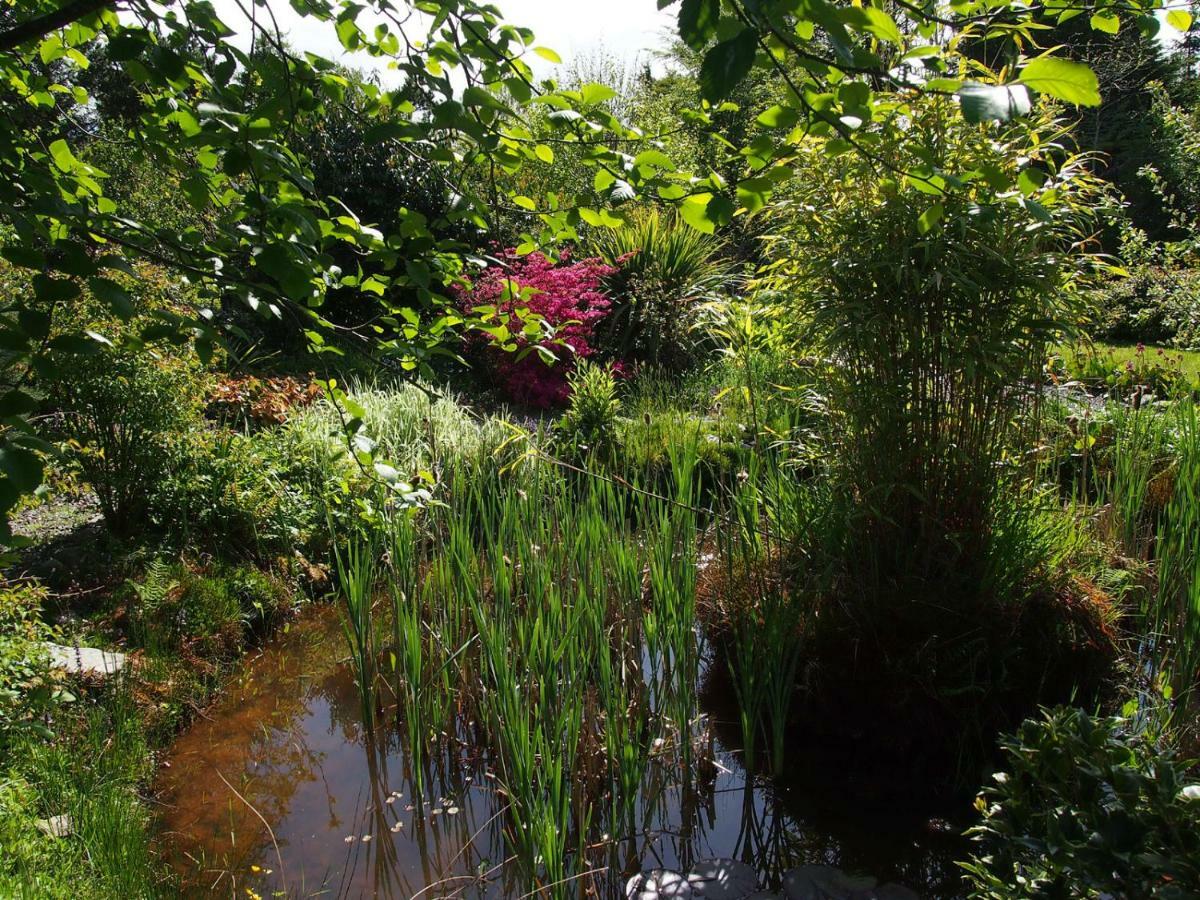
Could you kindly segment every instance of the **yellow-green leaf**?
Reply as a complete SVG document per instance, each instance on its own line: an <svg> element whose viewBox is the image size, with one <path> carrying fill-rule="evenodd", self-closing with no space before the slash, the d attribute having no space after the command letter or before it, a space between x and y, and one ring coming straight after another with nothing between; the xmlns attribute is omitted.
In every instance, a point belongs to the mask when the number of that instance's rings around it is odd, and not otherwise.
<svg viewBox="0 0 1200 900"><path fill-rule="evenodd" d="M1168 24L1172 27L1181 32L1187 32L1191 27L1193 21L1193 17L1189 11L1178 9L1168 11L1166 18Z"/></svg>
<svg viewBox="0 0 1200 900"><path fill-rule="evenodd" d="M1097 76L1087 64L1051 56L1043 56L1028 62L1018 79L1029 88L1075 105L1092 106L1100 105L1101 100Z"/></svg>

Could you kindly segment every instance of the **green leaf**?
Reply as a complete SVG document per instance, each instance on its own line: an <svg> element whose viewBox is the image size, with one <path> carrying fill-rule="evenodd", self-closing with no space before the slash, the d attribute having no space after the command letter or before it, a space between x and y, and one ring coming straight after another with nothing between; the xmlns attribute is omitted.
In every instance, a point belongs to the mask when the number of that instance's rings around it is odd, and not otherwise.
<svg viewBox="0 0 1200 900"><path fill-rule="evenodd" d="M1091 17L1090 22L1092 29L1098 31L1110 34L1118 34L1120 27L1120 18L1114 14L1106 12L1102 13L1098 12Z"/></svg>
<svg viewBox="0 0 1200 900"><path fill-rule="evenodd" d="M673 161L667 154L660 150L652 148L641 152L635 157L633 163L635 167L650 166L661 169L672 169L674 165Z"/></svg>
<svg viewBox="0 0 1200 900"><path fill-rule="evenodd" d="M90 356L100 352L101 346L96 340L80 334L66 334L54 338L49 344L50 349L63 353Z"/></svg>
<svg viewBox="0 0 1200 900"><path fill-rule="evenodd" d="M278 282L284 291L291 299L298 300L306 298L312 294L311 271L299 261L297 251L285 242L278 242L266 246L255 258L255 265Z"/></svg>
<svg viewBox="0 0 1200 900"><path fill-rule="evenodd" d="M1047 178L1046 172L1040 169L1030 167L1026 167L1020 173L1018 177L1018 187L1024 196L1029 197L1036 193L1042 186L1045 182Z"/></svg>
<svg viewBox="0 0 1200 900"><path fill-rule="evenodd" d="M757 49L758 32L751 28L746 28L734 37L718 43L707 53L702 63L699 78L703 98L710 101L720 100L727 96L733 89L751 70Z"/></svg>
<svg viewBox="0 0 1200 900"><path fill-rule="evenodd" d="M88 285L92 293L110 307L116 315L127 322L133 315L134 311L133 301L127 291L113 280L102 277L95 277L88 280Z"/></svg>
<svg viewBox="0 0 1200 900"><path fill-rule="evenodd" d="M847 6L838 11L841 19L852 28L872 35L888 43L898 46L903 45L903 37L894 19L884 10L870 6L863 7Z"/></svg>
<svg viewBox="0 0 1200 900"><path fill-rule="evenodd" d="M636 198L636 192L632 186L624 180L616 180L610 193L610 200L614 203L622 203Z"/></svg>
<svg viewBox="0 0 1200 900"><path fill-rule="evenodd" d="M71 300L78 296L80 292L79 286L71 279L58 279L38 273L32 280L35 294L39 301L47 303L58 303Z"/></svg>
<svg viewBox="0 0 1200 900"><path fill-rule="evenodd" d="M746 209L748 213L752 214L762 209L766 204L776 184L768 177L755 177L742 180L737 187L738 201Z"/></svg>
<svg viewBox="0 0 1200 900"><path fill-rule="evenodd" d="M71 172L78 165L78 161L75 157L66 141L62 139L58 139L51 143L49 147L50 153L55 165L63 172Z"/></svg>
<svg viewBox="0 0 1200 900"><path fill-rule="evenodd" d="M1033 90L1076 105L1095 106L1101 103L1098 80L1092 69L1086 64L1052 56L1043 56L1028 63L1019 75L1019 81Z"/></svg>
<svg viewBox="0 0 1200 900"><path fill-rule="evenodd" d="M706 234L713 234L715 230L715 224L709 215L708 206L714 195L707 193L701 193L686 198L679 206L680 215L687 224L696 230Z"/></svg>
<svg viewBox="0 0 1200 900"><path fill-rule="evenodd" d="M720 16L720 0L683 0L679 14L679 33L684 42L697 51L702 50L715 32Z"/></svg>
<svg viewBox="0 0 1200 900"><path fill-rule="evenodd" d="M18 312L18 320L21 330L33 340L40 341L46 338L50 332L51 322L51 314L43 310L23 308Z"/></svg>
<svg viewBox="0 0 1200 900"><path fill-rule="evenodd" d="M618 92L605 84L593 83L584 84L579 90L584 104L588 106L594 106L616 97Z"/></svg>
<svg viewBox="0 0 1200 900"><path fill-rule="evenodd" d="M9 445L0 447L0 471L7 475L17 489L22 493L30 493L41 484L43 476L43 464L40 456L28 449Z"/></svg>
<svg viewBox="0 0 1200 900"><path fill-rule="evenodd" d="M147 44L141 36L130 32L124 32L113 37L108 41L106 50L108 58L115 62L124 62L132 59L141 54Z"/></svg>
<svg viewBox="0 0 1200 900"><path fill-rule="evenodd" d="M791 129L800 121L800 112L793 107L778 104L769 108L757 117L757 122L765 127Z"/></svg>
<svg viewBox="0 0 1200 900"><path fill-rule="evenodd" d="M1187 32L1191 27L1193 21L1193 17L1189 11L1179 9L1175 9L1168 12L1166 16L1167 23L1173 28L1181 32Z"/></svg>
<svg viewBox="0 0 1200 900"><path fill-rule="evenodd" d="M533 52L542 58L554 64L562 64L562 57L552 49L544 47L534 47Z"/></svg>
<svg viewBox="0 0 1200 900"><path fill-rule="evenodd" d="M537 144L534 149L535 156L541 161L547 164L553 164L555 157L554 151L548 145L542 144Z"/></svg>
<svg viewBox="0 0 1200 900"><path fill-rule="evenodd" d="M923 235L928 233L942 218L945 209L941 203L936 203L924 211L918 219L917 224L918 233Z"/></svg>
<svg viewBox="0 0 1200 900"><path fill-rule="evenodd" d="M35 269L45 268L46 262L44 254L35 248L19 244L9 244L0 251L0 257L17 266Z"/></svg>
<svg viewBox="0 0 1200 900"><path fill-rule="evenodd" d="M35 411L38 407L37 400L27 393L13 389L0 396L0 418L7 418L15 416L23 416Z"/></svg>

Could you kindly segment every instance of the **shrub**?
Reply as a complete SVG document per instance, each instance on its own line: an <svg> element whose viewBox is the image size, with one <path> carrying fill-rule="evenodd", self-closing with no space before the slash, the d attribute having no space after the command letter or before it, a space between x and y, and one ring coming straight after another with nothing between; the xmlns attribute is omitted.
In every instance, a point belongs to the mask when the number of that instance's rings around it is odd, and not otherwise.
<svg viewBox="0 0 1200 900"><path fill-rule="evenodd" d="M363 411L363 439L374 443L377 458L392 466L411 484L431 480L444 484L451 470L476 472L513 463L519 451L511 424L498 418L475 416L456 396L437 392L425 384L403 382L392 384L356 385L350 395ZM304 469L291 475L293 484L303 483L308 494L326 497L326 513L343 527L356 513L352 498L366 488L366 477L348 451L338 412L330 402L322 401L292 418L282 430L291 457L305 462Z"/></svg>
<svg viewBox="0 0 1200 900"><path fill-rule="evenodd" d="M617 381L611 368L582 361L568 377L571 398L568 408L556 425L560 438L576 450L589 452L605 460L611 458L615 448L617 418L621 409L621 402L617 395Z"/></svg>
<svg viewBox="0 0 1200 900"><path fill-rule="evenodd" d="M975 803L984 820L970 832L983 851L965 865L974 896L992 898L1028 897L1065 898L1105 896L1183 898L1200 892L1200 785L1186 783L1184 765L1158 750L1120 718L1093 718L1077 708L1059 708L1023 724L1016 735L1001 742L1009 769L995 776L995 785L985 789Z"/></svg>
<svg viewBox="0 0 1200 900"><path fill-rule="evenodd" d="M264 557L307 545L322 519L321 503L323 486L312 483L314 458L294 441L292 431L266 430L250 434L195 428L177 435L170 447L170 467L152 492L152 516L167 533L219 555L252 555Z"/></svg>
<svg viewBox="0 0 1200 900"><path fill-rule="evenodd" d="M589 238L589 251L614 269L605 282L612 301L610 314L597 330L596 343L613 358L651 364L672 373L688 369L698 361L706 345L705 335L697 327L700 306L732 281L732 266L722 258L723 242L685 225L675 213L642 212L623 228L599 230Z"/></svg>
<svg viewBox="0 0 1200 900"><path fill-rule="evenodd" d="M189 651L203 659L222 660L234 657L243 644L248 628L257 628L271 621L290 605L291 594L287 588L267 574L252 567L215 564L196 569L184 561L152 559L139 580L130 580L125 587L134 639L153 651Z"/></svg>
<svg viewBox="0 0 1200 900"><path fill-rule="evenodd" d="M207 410L209 414L235 425L252 425L258 427L283 424L295 410L310 406L321 396L321 387L311 376L304 380L291 376L260 377L245 375L225 377L214 386L208 398Z"/></svg>
<svg viewBox="0 0 1200 900"><path fill-rule="evenodd" d="M468 289L459 289L459 302L465 310L493 306L491 317L497 324L491 329L478 335L475 342L500 387L510 399L539 408L562 406L570 396L567 376L577 359L586 359L595 353L594 336L597 325L609 311L610 302L602 287L604 281L615 269L594 258L571 263L565 250L557 264L538 252L520 258L514 251L506 251L498 264L485 269ZM544 341L546 336L523 314L526 310L553 329L554 344ZM540 352L527 352L538 347Z"/></svg>
<svg viewBox="0 0 1200 900"><path fill-rule="evenodd" d="M114 350L62 362L53 397L62 412L63 429L85 476L95 492L107 524L117 535L130 535L143 521L150 491L167 474L169 450L174 436L193 427L199 419L199 395L197 377L181 362L167 358L154 358L146 352Z"/></svg>
<svg viewBox="0 0 1200 900"><path fill-rule="evenodd" d="M44 644L53 634L39 619L44 592L32 585L11 585L0 589L0 748L5 747L13 730L35 721L51 709L55 703L70 697L55 679L48 665L49 659Z"/></svg>
<svg viewBox="0 0 1200 900"><path fill-rule="evenodd" d="M1200 349L1200 268L1183 268L1144 264L1134 267L1129 276L1113 280L1097 291L1093 299L1100 316L1096 336L1101 339L1119 342L1139 342L1168 345L1177 349L1192 350Z"/></svg>

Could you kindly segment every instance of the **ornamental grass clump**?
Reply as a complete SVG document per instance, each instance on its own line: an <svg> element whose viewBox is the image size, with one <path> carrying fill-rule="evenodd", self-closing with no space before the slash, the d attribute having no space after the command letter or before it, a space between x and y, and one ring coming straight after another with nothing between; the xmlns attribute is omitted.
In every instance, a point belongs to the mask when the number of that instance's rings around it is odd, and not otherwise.
<svg viewBox="0 0 1200 900"><path fill-rule="evenodd" d="M827 686L835 695L872 703L872 721L894 717L894 728L920 710L931 726L905 732L946 738L1012 721L1057 688L1044 677L1050 660L1014 651L1029 634L1056 634L1065 625L1054 616L1066 581L1038 532L1039 520L1016 452L1036 418L1036 378L1049 347L1076 324L1085 305L1077 289L1098 265L1088 251L1093 210L1101 194L1087 157L1072 153L1069 130L1052 120L984 128L962 125L944 103L933 101L909 106L905 140L875 148L887 171L859 153L830 158L814 147L810 181L794 206L778 214L764 289L792 293L794 310L823 362L831 410L829 467L845 524L839 554L841 573L821 628L822 655L831 661ZM991 187L1000 172L1022 186L1018 193ZM837 670L849 644L854 647L852 672ZM1008 502L1024 497L1016 516ZM953 178L961 189L941 191ZM1013 528L1033 529L1026 539Z"/></svg>
<svg viewBox="0 0 1200 900"><path fill-rule="evenodd" d="M843 425L836 434L839 478L856 506L854 553L861 554L856 579L866 582L862 603L888 602L932 589L961 606L985 565L993 499L1002 478L1001 462L1033 397L1026 387L1054 338L1075 324L1083 304L1073 287L1091 261L1079 252L1097 190L1085 158L1070 153L1068 134L1047 120L1032 137L1017 127L989 132L955 123L942 103L914 106L906 142L879 148L900 177L880 177L866 157L848 153L835 164L813 165L812 198L823 202L797 209L771 243L783 262L772 268L768 281L782 289L790 278L802 285L795 299L812 341L828 358L831 399ZM1028 194L1017 201L988 187L987 171L1016 167ZM953 173L974 173L973 189L943 194L935 188Z"/></svg>
<svg viewBox="0 0 1200 900"><path fill-rule="evenodd" d="M689 227L676 213L651 210L635 214L629 223L621 228L597 230L589 239L588 249L614 269L604 281L612 297L611 313L601 325L597 338L605 350L615 357L677 373L694 366L711 346L706 332L698 327L703 304L730 288L735 280L734 265L724 255L726 248L722 240Z"/></svg>

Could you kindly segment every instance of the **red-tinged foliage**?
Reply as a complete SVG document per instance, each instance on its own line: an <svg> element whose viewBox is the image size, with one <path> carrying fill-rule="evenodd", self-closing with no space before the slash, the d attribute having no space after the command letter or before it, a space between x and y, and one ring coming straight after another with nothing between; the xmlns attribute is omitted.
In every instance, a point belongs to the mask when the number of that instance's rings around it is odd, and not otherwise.
<svg viewBox="0 0 1200 900"><path fill-rule="evenodd" d="M248 421L260 426L284 423L292 409L310 406L321 394L321 389L311 374L306 381L290 376L260 378L253 376L232 376L222 379L211 392L208 404L209 413L214 416L240 421Z"/></svg>
<svg viewBox="0 0 1200 900"><path fill-rule="evenodd" d="M565 250L557 263L537 252L521 258L510 249L499 255L503 263L486 268L475 280L471 288L458 291L458 300L464 309L495 304L500 319L519 351L505 351L497 336L480 333L474 338L475 346L502 390L511 400L541 408L565 405L570 395L567 377L578 359L586 359L597 351L592 342L597 324L608 314L611 302L601 287L603 280L617 271L596 258L571 262ZM563 342L546 345L558 360L548 365L537 352L519 353L531 345L522 332L524 323L515 311L523 306L554 328L556 339ZM505 299L507 282L533 291L532 296Z"/></svg>

